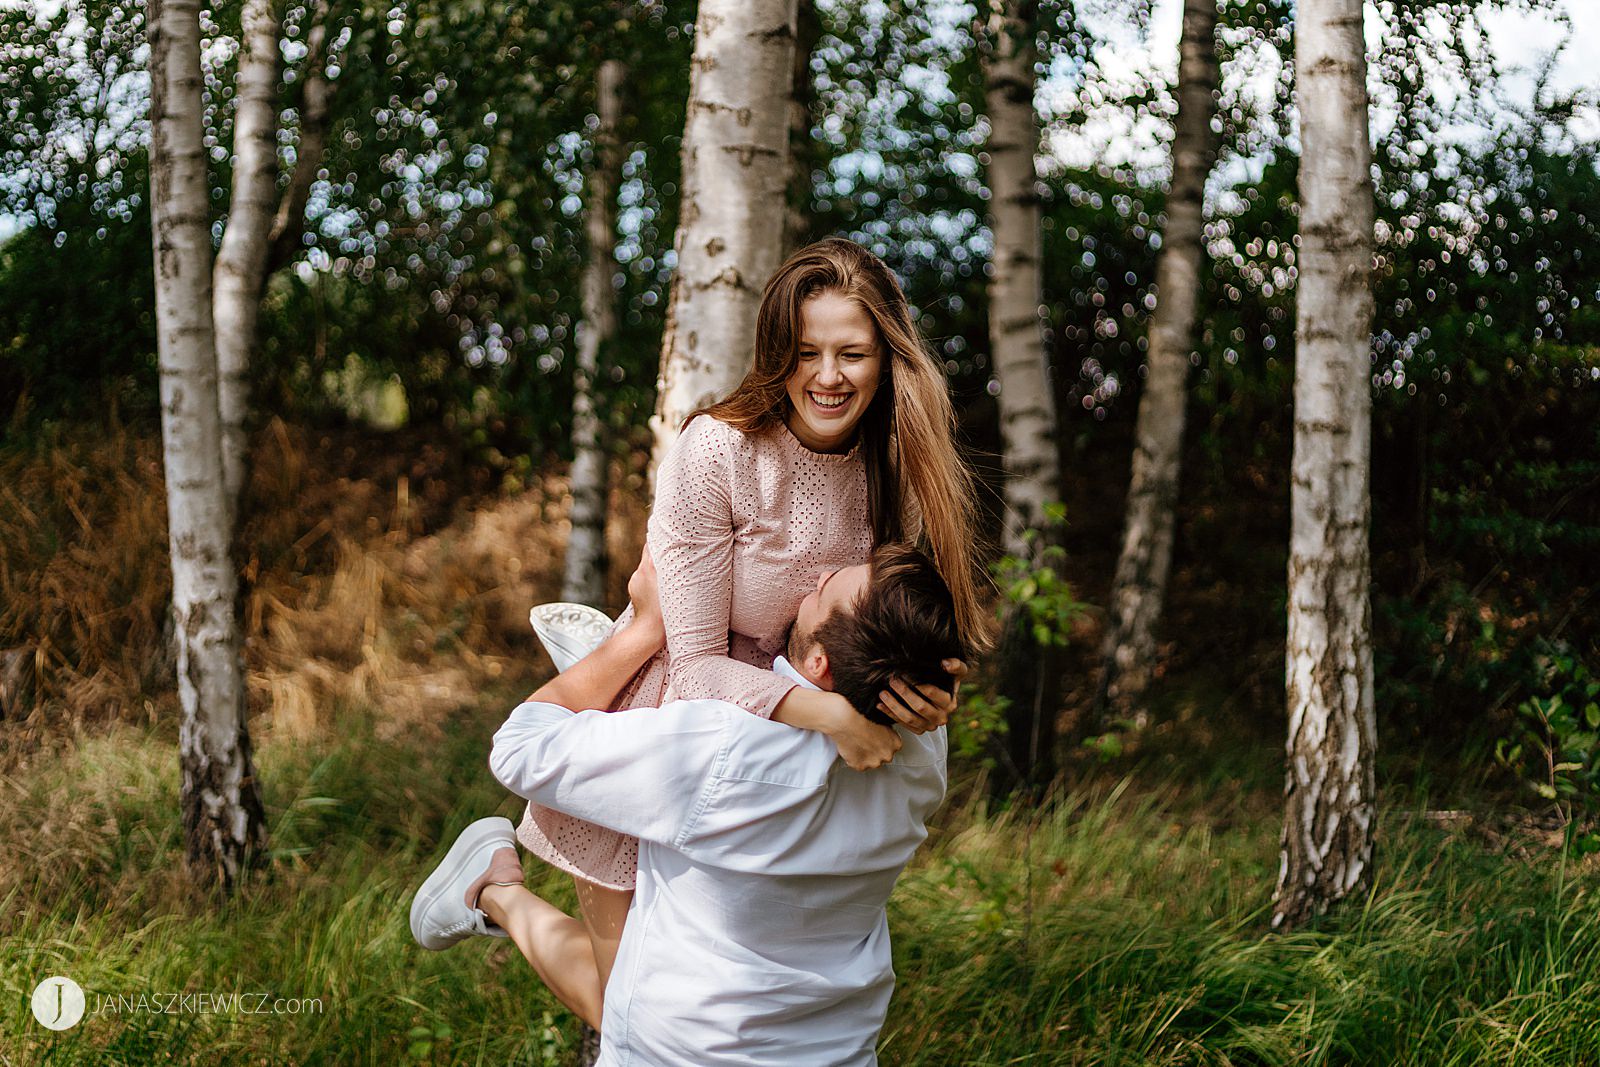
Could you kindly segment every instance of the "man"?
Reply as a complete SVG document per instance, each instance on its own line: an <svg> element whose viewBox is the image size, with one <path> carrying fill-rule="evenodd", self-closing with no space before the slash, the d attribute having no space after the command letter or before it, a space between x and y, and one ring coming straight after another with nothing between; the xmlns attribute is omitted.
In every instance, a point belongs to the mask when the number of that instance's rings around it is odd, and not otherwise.
<svg viewBox="0 0 1600 1067"><path fill-rule="evenodd" d="M630 584L636 614L629 625L519 706L496 735L489 763L499 781L521 796L640 838L638 886L603 1006L590 943L580 924L524 889L510 821L490 818L471 825L416 897L412 930L426 947L441 947L477 932L510 935L560 998L589 1022L602 1021L601 1064L871 1064L893 983L885 906L896 878L926 834L925 821L944 798L945 731L901 732L894 762L871 772L851 771L826 735L765 720L721 700L677 701L658 709L571 714L569 709L603 707L665 639L648 559ZM949 590L927 557L909 546L883 546L868 565L826 573L801 605L787 648L772 669L806 687L836 691L858 708L872 708L893 676L950 690L962 651Z"/></svg>

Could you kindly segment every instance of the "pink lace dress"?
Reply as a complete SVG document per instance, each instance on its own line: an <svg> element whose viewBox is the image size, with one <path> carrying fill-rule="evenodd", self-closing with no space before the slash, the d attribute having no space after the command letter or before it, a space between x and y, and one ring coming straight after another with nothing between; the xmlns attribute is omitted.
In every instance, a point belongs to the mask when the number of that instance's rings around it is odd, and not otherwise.
<svg viewBox="0 0 1600 1067"><path fill-rule="evenodd" d="M789 624L822 570L867 562L871 539L865 467L858 448L844 454L816 453L804 447L783 424L749 436L709 416L697 417L686 426L658 469L655 501L646 538L657 572L668 647L645 665L620 693L617 708L655 707L675 699L723 699L768 718L794 684L769 672L774 658L783 652ZM523 844L542 859L585 880L616 889L632 889L637 865L637 840L531 803L517 833Z"/></svg>

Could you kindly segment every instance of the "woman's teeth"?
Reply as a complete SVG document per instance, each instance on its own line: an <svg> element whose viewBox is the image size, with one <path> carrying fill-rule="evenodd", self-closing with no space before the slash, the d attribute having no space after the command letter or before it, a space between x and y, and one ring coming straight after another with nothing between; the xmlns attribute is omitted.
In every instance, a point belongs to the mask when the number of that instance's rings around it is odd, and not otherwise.
<svg viewBox="0 0 1600 1067"><path fill-rule="evenodd" d="M811 398L821 406L827 408L835 408L841 406L849 400L848 395L829 397L825 397L815 393L811 393Z"/></svg>

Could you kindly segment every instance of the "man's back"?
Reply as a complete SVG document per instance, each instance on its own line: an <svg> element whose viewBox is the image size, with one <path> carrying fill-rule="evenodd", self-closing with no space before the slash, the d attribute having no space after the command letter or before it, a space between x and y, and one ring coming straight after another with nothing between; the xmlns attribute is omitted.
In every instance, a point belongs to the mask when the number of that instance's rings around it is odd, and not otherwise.
<svg viewBox="0 0 1600 1067"><path fill-rule="evenodd" d="M605 998L603 1065L870 1064L893 982L884 906L897 876L926 835L925 822L944 797L945 731L916 736L902 731L904 746L890 766L869 772L853 772L837 759L834 743L819 734L772 723L721 701L681 701L656 710L568 715L559 731L530 721L519 731L515 715L496 737L496 749L530 753L520 765L495 763L495 772L513 791L641 838L638 890Z"/></svg>

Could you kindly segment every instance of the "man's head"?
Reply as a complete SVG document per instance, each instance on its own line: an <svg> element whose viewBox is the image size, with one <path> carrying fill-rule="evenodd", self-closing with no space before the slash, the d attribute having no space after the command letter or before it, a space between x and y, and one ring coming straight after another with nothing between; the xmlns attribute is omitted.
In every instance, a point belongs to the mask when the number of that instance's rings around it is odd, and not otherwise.
<svg viewBox="0 0 1600 1067"><path fill-rule="evenodd" d="M956 622L952 594L930 559L922 551L905 544L887 544L874 550L870 563L822 573L816 589L803 600L790 634L787 658L802 673L821 688L838 692L871 721L889 725L893 722L876 709L878 695L897 676L914 683L930 683L949 691L954 681L941 665L942 659L966 657Z"/></svg>

